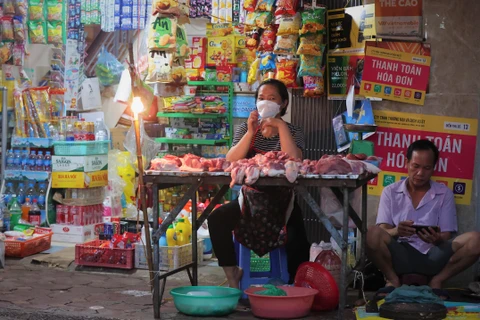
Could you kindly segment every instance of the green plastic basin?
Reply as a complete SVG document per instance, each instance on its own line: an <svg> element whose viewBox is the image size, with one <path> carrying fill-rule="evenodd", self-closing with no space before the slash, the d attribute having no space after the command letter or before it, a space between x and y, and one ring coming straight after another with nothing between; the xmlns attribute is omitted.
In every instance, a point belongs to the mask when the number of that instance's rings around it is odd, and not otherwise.
<svg viewBox="0 0 480 320"><path fill-rule="evenodd" d="M173 297L175 306L179 311L185 314L195 316L221 316L231 314L235 309L242 292L243 291L234 288L211 286L186 286L172 289L170 292Z"/></svg>

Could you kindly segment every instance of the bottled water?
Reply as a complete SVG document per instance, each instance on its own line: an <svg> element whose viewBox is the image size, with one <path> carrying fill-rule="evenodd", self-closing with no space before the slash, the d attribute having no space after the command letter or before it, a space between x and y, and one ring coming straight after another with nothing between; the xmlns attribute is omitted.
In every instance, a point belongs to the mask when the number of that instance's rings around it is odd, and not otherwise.
<svg viewBox="0 0 480 320"><path fill-rule="evenodd" d="M28 150L23 150L22 157L21 170L29 171L27 170L29 170L28 159L29 159L29 155Z"/></svg>
<svg viewBox="0 0 480 320"><path fill-rule="evenodd" d="M0 232L2 231L3 227L3 213L6 208L5 204L4 203L4 199L3 195L0 195Z"/></svg>
<svg viewBox="0 0 480 320"><path fill-rule="evenodd" d="M29 198L32 203L34 199L38 199L38 195L35 189L35 182L33 181L29 181L27 187L27 192L26 197Z"/></svg>
<svg viewBox="0 0 480 320"><path fill-rule="evenodd" d="M14 170L21 170L22 156L20 152L22 150L17 150L19 149L15 150L14 151L14 164L13 166Z"/></svg>
<svg viewBox="0 0 480 320"><path fill-rule="evenodd" d="M108 140L108 131L102 119L101 118L97 118L95 124L95 140L98 141L103 141Z"/></svg>
<svg viewBox="0 0 480 320"><path fill-rule="evenodd" d="M17 192L16 190L17 199L20 204L22 204L24 203L26 198L26 194L25 187L23 182L20 182L18 185Z"/></svg>
<svg viewBox="0 0 480 320"><path fill-rule="evenodd" d="M37 203L41 213L41 221L44 221L46 218L45 212L46 194L46 185L45 183L41 183L39 184L38 193L38 199Z"/></svg>
<svg viewBox="0 0 480 320"><path fill-rule="evenodd" d="M6 188L4 192L4 202L7 207L10 201L13 195L15 195L15 191L12 182L7 182L6 184Z"/></svg>
<svg viewBox="0 0 480 320"><path fill-rule="evenodd" d="M66 135L66 141L75 141L73 126L72 124L68 124L67 126Z"/></svg>
<svg viewBox="0 0 480 320"><path fill-rule="evenodd" d="M3 226L6 231L9 231L10 229L10 212L6 206L4 206L4 207L2 210L2 220Z"/></svg>
<svg viewBox="0 0 480 320"><path fill-rule="evenodd" d="M50 137L53 141L57 141L60 140L60 136L58 130L52 125L49 126Z"/></svg>
<svg viewBox="0 0 480 320"><path fill-rule="evenodd" d="M51 152L49 151L47 151L45 156L44 159L44 170L48 172L51 172L52 170L52 159Z"/></svg>
<svg viewBox="0 0 480 320"><path fill-rule="evenodd" d="M6 157L6 170L13 170L14 168L14 154L12 150L9 150Z"/></svg>
<svg viewBox="0 0 480 320"><path fill-rule="evenodd" d="M28 159L28 163L29 171L35 171L36 169L36 156L35 151L31 151L31 152Z"/></svg>
<svg viewBox="0 0 480 320"><path fill-rule="evenodd" d="M43 151L38 151L38 154L36 160L35 171L45 171L44 162L44 160Z"/></svg>

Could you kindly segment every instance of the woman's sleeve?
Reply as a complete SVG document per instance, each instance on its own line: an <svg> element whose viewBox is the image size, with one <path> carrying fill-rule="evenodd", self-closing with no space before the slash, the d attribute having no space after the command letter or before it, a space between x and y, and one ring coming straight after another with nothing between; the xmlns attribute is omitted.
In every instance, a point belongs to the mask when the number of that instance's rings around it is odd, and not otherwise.
<svg viewBox="0 0 480 320"><path fill-rule="evenodd" d="M296 127L296 125L293 129L292 135L296 145L302 152L303 154L305 150L305 139L303 131L300 127Z"/></svg>
<svg viewBox="0 0 480 320"><path fill-rule="evenodd" d="M248 127L246 122L242 123L242 125L241 123L235 131L232 143L232 147L234 147L241 139L247 132Z"/></svg>

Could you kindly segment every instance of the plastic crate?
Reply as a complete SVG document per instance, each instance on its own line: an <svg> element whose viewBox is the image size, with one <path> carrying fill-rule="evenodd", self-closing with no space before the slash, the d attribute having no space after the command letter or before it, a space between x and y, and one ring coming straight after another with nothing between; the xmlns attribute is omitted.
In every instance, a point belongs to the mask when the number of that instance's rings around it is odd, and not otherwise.
<svg viewBox="0 0 480 320"><path fill-rule="evenodd" d="M160 254L159 271L170 271L175 269L180 268L188 264L192 263L192 247L191 243L182 246L168 247L159 246ZM146 255L145 246L141 244L137 244L135 247L135 268L140 269L148 269L148 265L146 259ZM203 239L197 239L197 262L200 263L203 261ZM152 255L153 253L153 245L152 247Z"/></svg>
<svg viewBox="0 0 480 320"><path fill-rule="evenodd" d="M270 266L271 268L269 254L264 255L266 256L260 257L252 251L251 250L250 267L250 271L253 272L266 272L270 271Z"/></svg>
<svg viewBox="0 0 480 320"><path fill-rule="evenodd" d="M21 258L36 254L46 250L50 249L51 245L51 241L53 233L51 229L47 228L35 227L35 234L40 234L42 235L25 241L5 241L5 257L16 257Z"/></svg>
<svg viewBox="0 0 480 320"><path fill-rule="evenodd" d="M97 155L108 154L109 149L110 141L54 141L54 151L55 155L64 156L74 156Z"/></svg>
<svg viewBox="0 0 480 320"><path fill-rule="evenodd" d="M77 244L75 247L75 262L77 265L120 269L134 269L134 248L127 249L109 248L99 248L103 243L109 241L99 240L94 240L81 244Z"/></svg>

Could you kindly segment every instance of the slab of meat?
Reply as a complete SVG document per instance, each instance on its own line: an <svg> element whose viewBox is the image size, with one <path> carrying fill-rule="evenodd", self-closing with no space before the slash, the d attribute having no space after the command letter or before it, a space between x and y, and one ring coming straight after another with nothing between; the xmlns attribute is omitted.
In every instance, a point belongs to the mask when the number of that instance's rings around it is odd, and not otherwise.
<svg viewBox="0 0 480 320"><path fill-rule="evenodd" d="M202 172L208 170L208 167L209 163L204 161L201 157L191 154L187 154L183 156L182 160L182 164L181 171L196 172Z"/></svg>
<svg viewBox="0 0 480 320"><path fill-rule="evenodd" d="M224 172L226 168L227 168L230 166L230 162L226 161L226 159L224 158L215 158L213 159L209 159L211 162L209 168L208 166L208 171L211 172Z"/></svg>
<svg viewBox="0 0 480 320"><path fill-rule="evenodd" d="M331 157L326 157L319 160L316 166L316 174L347 174L352 172L352 168L349 163L339 157L335 156L329 156Z"/></svg>
<svg viewBox="0 0 480 320"><path fill-rule="evenodd" d="M246 178L245 179L245 184L250 185L254 185L252 184L256 183L260 176L260 170L259 166L255 165L248 165L245 171Z"/></svg>
<svg viewBox="0 0 480 320"><path fill-rule="evenodd" d="M313 174L315 171L316 166L317 162L318 161L314 160L304 159L302 163L299 170L300 174L305 175L309 174Z"/></svg>
<svg viewBox="0 0 480 320"><path fill-rule="evenodd" d="M360 175L366 172L366 166L364 162L359 160L346 160L350 165L352 169L352 174L356 175Z"/></svg>
<svg viewBox="0 0 480 320"><path fill-rule="evenodd" d="M263 166L262 170L265 176L273 177L278 175L285 174L285 166L283 161L282 161L276 160L278 161L272 161L268 162Z"/></svg>
<svg viewBox="0 0 480 320"><path fill-rule="evenodd" d="M156 158L151 161L151 165L150 168L151 170L164 171L179 171L182 164L181 160L177 157L168 155L163 158Z"/></svg>
<svg viewBox="0 0 480 320"><path fill-rule="evenodd" d="M297 178L299 173L299 169L301 165L301 163L294 161L293 161L290 160L285 163L285 174L287 179L290 183L294 183L295 182Z"/></svg>
<svg viewBox="0 0 480 320"><path fill-rule="evenodd" d="M245 167L243 166L236 166L231 172L231 179L230 188L233 188L235 184L241 185L243 182L245 175Z"/></svg>

